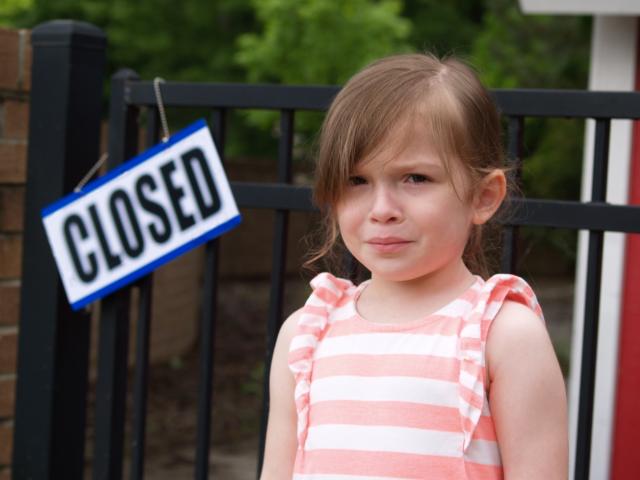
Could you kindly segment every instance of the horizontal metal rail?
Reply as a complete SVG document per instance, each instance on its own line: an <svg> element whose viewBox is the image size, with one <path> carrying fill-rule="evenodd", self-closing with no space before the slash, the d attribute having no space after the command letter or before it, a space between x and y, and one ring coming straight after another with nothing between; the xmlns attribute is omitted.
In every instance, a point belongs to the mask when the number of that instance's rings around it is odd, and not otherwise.
<svg viewBox="0 0 640 480"><path fill-rule="evenodd" d="M172 107L194 107L258 109L326 110L341 88L337 86L302 86L254 84L168 82L162 86L163 99L166 105ZM491 92L502 113L507 116L577 118L597 118L640 119L640 93L632 92L614 92L571 90L511 89L495 89ZM133 82L128 85L125 99L128 104L140 106L152 106L156 104L152 82Z"/></svg>
<svg viewBox="0 0 640 480"><path fill-rule="evenodd" d="M640 206L614 205L606 203L513 198L509 201L512 211L502 223L510 225L546 227L632 233L640 233ZM318 209L313 205L311 187L272 183L232 182L231 186L238 205L245 208L300 211L313 211Z"/></svg>
<svg viewBox="0 0 640 480"><path fill-rule="evenodd" d="M326 110L335 96L341 88L337 86L285 86L281 85L192 83L168 82L162 85L163 102L168 107L197 107L251 109L298 110ZM136 82L129 85L127 100L129 104L141 106L155 106L156 102L152 82Z"/></svg>

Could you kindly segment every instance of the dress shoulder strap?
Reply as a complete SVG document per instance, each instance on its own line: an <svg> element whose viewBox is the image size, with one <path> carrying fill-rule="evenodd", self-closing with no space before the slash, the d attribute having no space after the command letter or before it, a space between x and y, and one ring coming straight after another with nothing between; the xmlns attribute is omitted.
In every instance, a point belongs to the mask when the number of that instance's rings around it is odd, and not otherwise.
<svg viewBox="0 0 640 480"><path fill-rule="evenodd" d="M355 287L349 280L338 278L328 273L324 272L313 278L310 283L313 290L302 309L298 322L295 334L289 347L288 365L295 378L295 401L298 419L297 431L298 439L298 448L303 448L307 432L309 408L309 396L313 359L315 350L327 327L331 311L338 305L345 295L354 291Z"/></svg>
<svg viewBox="0 0 640 480"><path fill-rule="evenodd" d="M490 325L503 305L505 301L510 300L521 303L530 308L544 322L544 318L540 306L531 287L520 277L508 274L498 274L480 284L477 299L471 311L464 321L459 337L459 351L461 363L459 382L459 407L464 434L464 451L468 447L481 415L486 395L484 364L484 355L486 342Z"/></svg>

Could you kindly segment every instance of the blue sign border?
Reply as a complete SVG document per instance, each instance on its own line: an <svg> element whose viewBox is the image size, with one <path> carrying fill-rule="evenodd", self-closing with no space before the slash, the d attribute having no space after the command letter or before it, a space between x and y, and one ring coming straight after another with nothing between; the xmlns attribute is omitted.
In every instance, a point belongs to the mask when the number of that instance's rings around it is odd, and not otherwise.
<svg viewBox="0 0 640 480"><path fill-rule="evenodd" d="M77 310L129 284L182 254L200 245L225 233L240 224L242 218L240 214L231 219L168 253L120 279L94 292L71 304L72 310ZM204 119L200 119L170 137L168 141L154 146L137 156L125 162L101 177L87 184L81 191L72 193L43 208L41 214L43 219L48 216L131 169L201 129L209 127Z"/></svg>
<svg viewBox="0 0 640 480"><path fill-rule="evenodd" d="M236 226L241 222L241 215L238 215L200 236L170 252L124 277L81 299L71 305L73 310L77 310L96 300L97 300L125 286L191 249L196 247L230 230Z"/></svg>

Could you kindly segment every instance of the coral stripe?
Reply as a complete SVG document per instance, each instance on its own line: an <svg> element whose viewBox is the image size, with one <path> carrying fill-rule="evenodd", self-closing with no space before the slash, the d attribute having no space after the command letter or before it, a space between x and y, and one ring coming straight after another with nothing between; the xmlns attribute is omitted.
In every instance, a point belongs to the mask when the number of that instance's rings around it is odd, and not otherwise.
<svg viewBox="0 0 640 480"><path fill-rule="evenodd" d="M347 401L327 401L314 404L310 411L310 426L329 424L376 425L381 426L385 425L412 428L434 429L453 432L460 432L461 428L459 413L457 408L431 405L424 405L402 402L369 402Z"/></svg>
<svg viewBox="0 0 640 480"><path fill-rule="evenodd" d="M309 424L313 426L329 424L378 425L387 425L414 428L435 429L445 431L459 432L461 428L461 422L458 408L433 405L426 405L403 402L364 402L348 401L328 401L315 403L310 411ZM496 441L496 436L494 426L490 416L481 416L472 439L478 439ZM466 417L463 422L471 422ZM471 424L466 426L471 429Z"/></svg>
<svg viewBox="0 0 640 480"><path fill-rule="evenodd" d="M460 458L398 453L392 452L374 452L331 450L325 450L305 451L300 458L309 467L302 471L300 462L296 462L294 469L296 474L304 473L311 474L332 474L378 476L394 478L413 479L448 480L465 478L465 470L464 461Z"/></svg>
<svg viewBox="0 0 640 480"><path fill-rule="evenodd" d="M328 333L327 331L327 337L334 337L365 333L370 333L372 330L379 329L383 331L396 330L401 331L408 330L401 324L374 324L361 318L353 311L341 321L337 321ZM451 316L435 316L430 321L410 328L411 334L440 335L453 336L458 334L459 322L453 321Z"/></svg>
<svg viewBox="0 0 640 480"><path fill-rule="evenodd" d="M425 355L409 355L394 354L390 355L344 355L321 358L315 360L313 368L313 380L331 376L351 375L358 376L396 376L428 378L453 382L457 382L459 373L460 361L456 358L447 358Z"/></svg>

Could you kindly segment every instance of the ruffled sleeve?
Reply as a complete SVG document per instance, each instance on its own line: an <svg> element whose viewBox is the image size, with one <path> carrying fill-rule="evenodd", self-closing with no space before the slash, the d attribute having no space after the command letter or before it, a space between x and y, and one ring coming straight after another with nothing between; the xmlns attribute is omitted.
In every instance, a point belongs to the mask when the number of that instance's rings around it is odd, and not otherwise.
<svg viewBox="0 0 640 480"><path fill-rule="evenodd" d="M298 421L297 428L298 448L303 448L306 438L308 424L312 367L314 352L328 325L330 312L340 301L348 290L354 287L353 283L347 280L337 278L326 272L318 275L310 281L313 291L303 307L298 322L296 333L292 339L289 350L288 363L295 379L295 399Z"/></svg>
<svg viewBox="0 0 640 480"><path fill-rule="evenodd" d="M489 326L506 300L512 300L526 305L544 321L542 311L533 291L529 285L521 278L513 275L499 274L492 277L481 285L478 294L478 299L475 303L469 315L465 318L460 335L460 344L459 348L461 363L459 378L459 407L464 435L463 451L467 450L482 413L485 396L484 352Z"/></svg>

